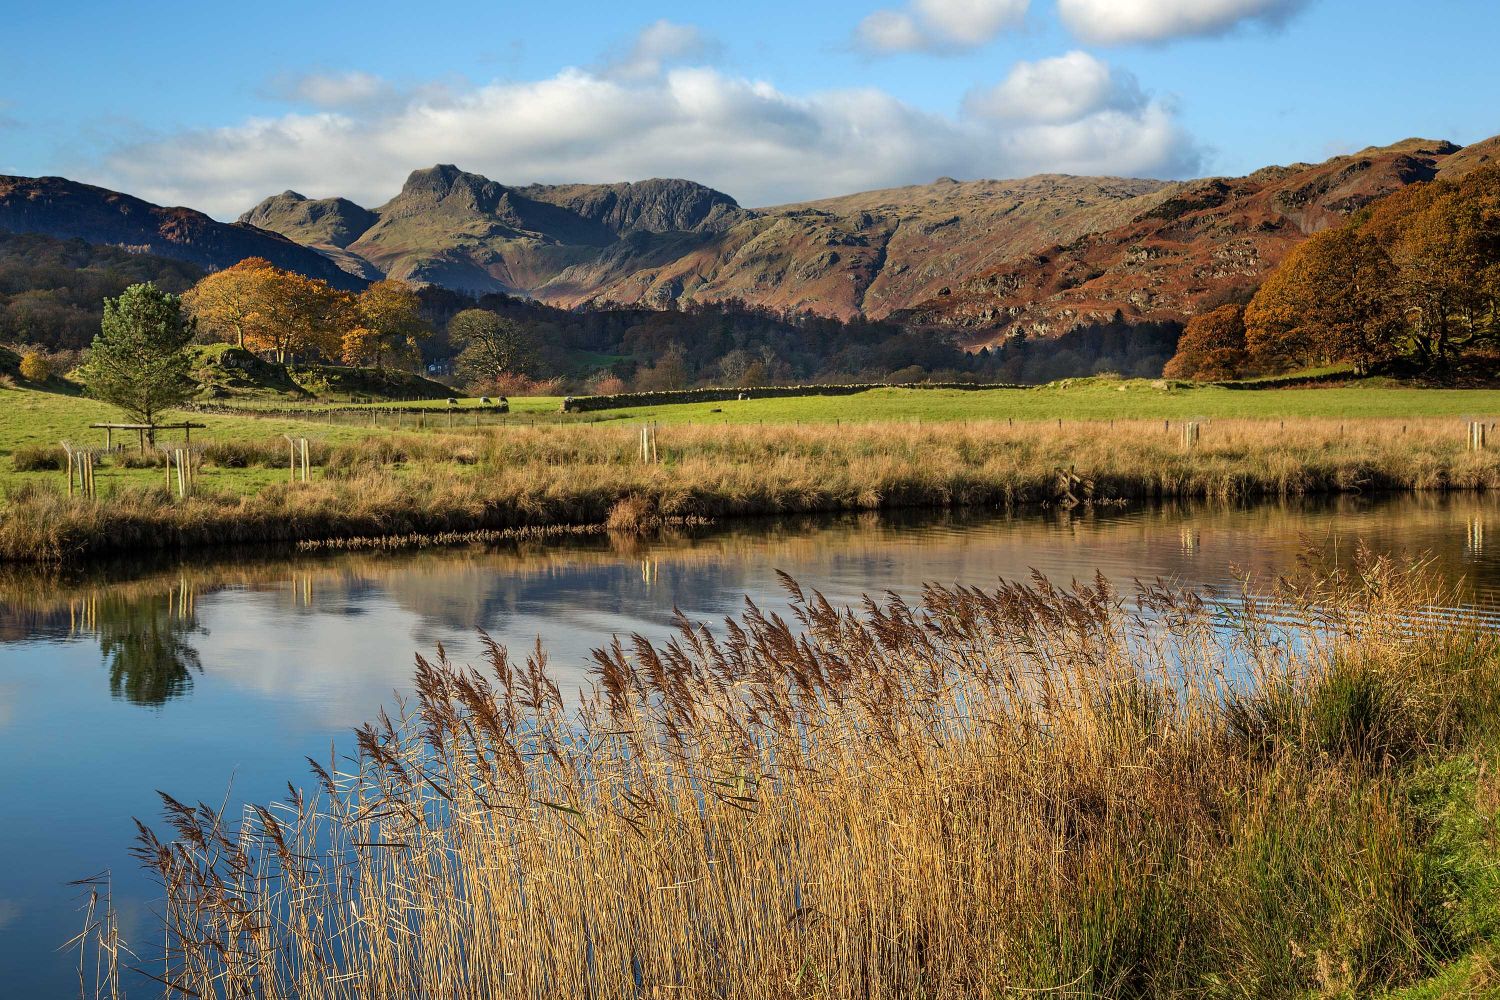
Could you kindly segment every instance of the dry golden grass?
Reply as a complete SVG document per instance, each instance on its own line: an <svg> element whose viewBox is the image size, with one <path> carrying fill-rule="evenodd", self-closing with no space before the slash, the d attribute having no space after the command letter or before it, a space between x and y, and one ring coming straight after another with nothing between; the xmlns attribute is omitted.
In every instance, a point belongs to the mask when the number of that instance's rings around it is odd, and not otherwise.
<svg viewBox="0 0 1500 1000"><path fill-rule="evenodd" d="M56 490L30 487L15 493L0 515L0 559L54 559L108 551L605 523L621 503L616 522L648 525L664 518L707 518L911 507L938 507L1166 497L1219 498L1378 490L1478 490L1500 488L1500 450L1466 453L1460 424L1432 419L1412 422L1218 421L1206 427L1199 447L1186 449L1177 430L1152 422L1012 426L1005 422L788 426L669 427L660 431L661 464L641 464L634 428L570 427L511 428L465 435L396 435L328 449L314 482L271 486L249 496L211 495L176 503L161 490L127 489L96 502L64 499Z"/></svg>
<svg viewBox="0 0 1500 1000"><path fill-rule="evenodd" d="M494 645L484 670L419 659L416 702L360 731L356 758L313 763L317 786L235 818L165 797L170 837L142 828L139 856L163 881L165 958L144 967L173 991L205 997L967 997L1046 994L1107 997L1365 995L1423 974L1462 942L1450 928L1423 853L1424 830L1389 777L1426 756L1453 751L1497 718L1497 641L1420 610L1442 602L1415 577L1368 559L1349 577L1318 576L1222 614L1189 595L1149 588L1127 601L1100 583L1060 591L1043 581L986 591L929 587L919 607L892 598L843 611L793 585L794 623L749 609L717 636L685 622L670 644L617 643L595 654L594 684L575 701L549 680L540 648L520 664Z"/></svg>

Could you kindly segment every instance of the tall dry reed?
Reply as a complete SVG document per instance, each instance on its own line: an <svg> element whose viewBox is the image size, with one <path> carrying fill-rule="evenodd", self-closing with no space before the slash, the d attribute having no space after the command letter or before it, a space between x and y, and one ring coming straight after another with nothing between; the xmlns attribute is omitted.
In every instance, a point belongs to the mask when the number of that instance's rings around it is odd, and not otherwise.
<svg viewBox="0 0 1500 1000"><path fill-rule="evenodd" d="M1369 559L1354 574L1313 576L1264 600L1247 594L1227 609L1157 586L1125 599L1101 581L1062 590L1041 579L991 590L928 586L919 605L892 597L841 610L790 582L793 621L750 607L716 633L684 621L671 642L617 641L596 653L591 687L573 697L549 679L541 646L520 663L492 643L483 670L418 658L415 702L359 731L355 756L312 763L316 786L234 817L165 797L169 834L141 828L139 856L163 881L165 955L144 967L172 995L286 997L667 997L1290 996L1322 991L1360 996L1423 973L1457 945L1423 861L1423 831L1388 777L1423 756L1458 746L1496 713L1497 642L1422 609L1439 603L1417 577Z"/></svg>

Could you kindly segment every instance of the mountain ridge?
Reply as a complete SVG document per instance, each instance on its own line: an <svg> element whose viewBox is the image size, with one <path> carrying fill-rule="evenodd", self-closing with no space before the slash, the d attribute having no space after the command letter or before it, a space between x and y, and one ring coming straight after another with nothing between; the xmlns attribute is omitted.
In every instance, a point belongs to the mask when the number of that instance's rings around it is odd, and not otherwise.
<svg viewBox="0 0 1500 1000"><path fill-rule="evenodd" d="M0 228L118 245L219 268L251 255L351 288L387 276L478 294L504 292L566 308L675 307L696 302L738 302L765 309L898 321L913 327L952 330L974 347L1015 335L1054 336L1094 322L1183 320L1203 306L1246 292L1299 241L1404 185L1460 174L1500 159L1500 136L1464 147L1442 140L1408 139L1323 161L1268 166L1244 175L1175 181L1048 174L1010 180L936 181L761 208L745 208L725 192L685 179L661 178L606 184L505 184L447 163L413 170L394 197L374 209L339 197L310 199L291 189L265 199L231 224L60 178L0 177Z"/></svg>
<svg viewBox="0 0 1500 1000"><path fill-rule="evenodd" d="M193 263L210 270L227 267L247 257L261 256L275 265L321 278L341 287L356 288L364 284L315 251L283 235L249 225L221 223L191 208L158 206L130 195L60 177L25 177L0 174L0 229L16 233L35 233L64 239L79 238L96 245L111 245Z"/></svg>

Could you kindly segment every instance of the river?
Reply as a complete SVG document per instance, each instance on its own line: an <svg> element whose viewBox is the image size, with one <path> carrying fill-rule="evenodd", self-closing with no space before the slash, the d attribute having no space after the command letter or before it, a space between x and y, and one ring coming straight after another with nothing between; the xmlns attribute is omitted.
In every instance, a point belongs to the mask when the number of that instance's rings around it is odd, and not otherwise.
<svg viewBox="0 0 1500 1000"><path fill-rule="evenodd" d="M1454 610L1500 628L1500 498L1403 496L1245 505L1179 504L1023 514L868 515L743 523L640 541L600 538L488 548L278 558L242 553L191 560L114 564L64 572L0 571L0 979L0 997L77 996L76 958L57 949L81 928L80 893L65 883L110 870L125 940L150 940L155 888L128 857L136 818L157 819L157 788L187 801L237 802L278 797L308 774L302 758L350 746L349 732L409 689L413 655L443 644L456 661L476 656L479 628L518 651L541 639L564 690L584 682L589 651L619 632L663 637L676 610L711 624L740 611L747 596L763 607L785 607L777 569L842 604L889 589L911 597L925 581L982 585L1039 571L1058 582L1103 575L1124 588L1140 577L1228 593L1243 572L1264 578L1291 571L1309 548L1347 563L1361 542L1377 552L1430 556L1433 571L1455 586ZM132 995L156 995L143 982Z"/></svg>

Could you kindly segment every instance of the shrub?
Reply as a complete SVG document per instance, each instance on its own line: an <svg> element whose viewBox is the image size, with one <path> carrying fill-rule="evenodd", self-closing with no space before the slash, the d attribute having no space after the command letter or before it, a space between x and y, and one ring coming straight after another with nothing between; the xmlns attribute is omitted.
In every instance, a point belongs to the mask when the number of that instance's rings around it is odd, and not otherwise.
<svg viewBox="0 0 1500 1000"><path fill-rule="evenodd" d="M55 471L65 468L67 454L58 446L26 445L18 448L12 454L11 461L14 471L20 472L41 471Z"/></svg>
<svg viewBox="0 0 1500 1000"><path fill-rule="evenodd" d="M48 380L52 374L52 368L50 363L42 354L35 352L29 352L20 360L19 371L22 378L29 382L36 383L42 383Z"/></svg>

